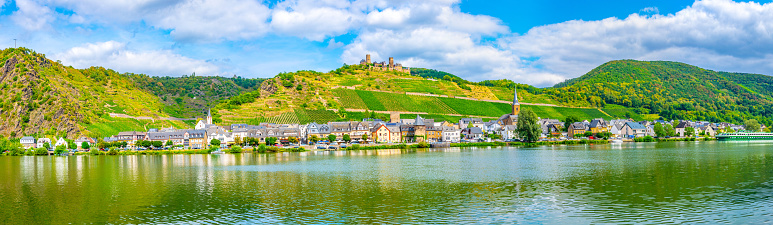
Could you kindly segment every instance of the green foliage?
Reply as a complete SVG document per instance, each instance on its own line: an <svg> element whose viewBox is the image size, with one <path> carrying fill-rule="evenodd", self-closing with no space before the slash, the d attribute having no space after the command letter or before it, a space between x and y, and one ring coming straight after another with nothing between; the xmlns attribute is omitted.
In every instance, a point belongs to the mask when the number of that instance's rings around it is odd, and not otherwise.
<svg viewBox="0 0 773 225"><path fill-rule="evenodd" d="M224 152L229 153L242 153L243 151L243 149L239 146L232 146L231 148L224 150Z"/></svg>
<svg viewBox="0 0 773 225"><path fill-rule="evenodd" d="M580 122L581 120L575 115L568 115L564 120L564 129L568 129L572 124L576 122Z"/></svg>
<svg viewBox="0 0 773 225"><path fill-rule="evenodd" d="M67 151L65 145L58 145L60 146L56 146L54 153L54 154L58 154L56 155L63 153Z"/></svg>
<svg viewBox="0 0 773 225"><path fill-rule="evenodd" d="M35 155L48 155L48 150L44 148L36 148L35 151Z"/></svg>
<svg viewBox="0 0 773 225"><path fill-rule="evenodd" d="M750 131L758 132L761 130L761 126L759 122L757 120L753 119L749 119L749 120L744 121L744 126L745 130Z"/></svg>
<svg viewBox="0 0 773 225"><path fill-rule="evenodd" d="M103 153L97 149L91 149L89 152L89 154L94 155L100 155Z"/></svg>
<svg viewBox="0 0 773 225"><path fill-rule="evenodd" d="M89 143L84 141L83 143L82 141L81 147L82 149L87 150L91 148L90 144Z"/></svg>
<svg viewBox="0 0 773 225"><path fill-rule="evenodd" d="M686 127L685 130L684 135L690 137L690 136L694 136L695 134L695 129L692 127Z"/></svg>
<svg viewBox="0 0 773 225"><path fill-rule="evenodd" d="M596 68L585 75L556 85L552 88L544 89L545 93L566 104L592 106L599 106L600 103L620 105L631 108L640 108L650 112L639 112L657 114L667 119L680 119L703 120L715 122L741 122L748 118L754 118L769 123L773 117L773 111L767 109L773 107L773 86L767 85L773 82L773 78L763 75L716 72L681 63L660 61L654 62L645 62L630 60L622 60L609 62Z"/></svg>
<svg viewBox="0 0 773 225"><path fill-rule="evenodd" d="M267 137L269 138L265 138L265 141L267 145L272 146L276 145L277 143L277 138L275 137Z"/></svg>
<svg viewBox="0 0 773 225"><path fill-rule="evenodd" d="M221 141L218 139L213 139L210 141L210 145L212 146L216 146L219 147L221 145Z"/></svg>
<svg viewBox="0 0 773 225"><path fill-rule="evenodd" d="M537 115L529 109L522 109L518 115L517 125L517 132L524 142L532 143L537 141L540 136L542 131L540 126L538 123Z"/></svg>
<svg viewBox="0 0 773 225"><path fill-rule="evenodd" d="M267 147L266 144L261 143L258 148L258 152L260 153L264 153L267 151Z"/></svg>
<svg viewBox="0 0 773 225"><path fill-rule="evenodd" d="M107 155L118 155L119 153L119 152L115 147L111 147L109 151L108 150Z"/></svg>
<svg viewBox="0 0 773 225"><path fill-rule="evenodd" d="M657 141L656 139L650 136L646 136L644 137L638 137L634 138L634 141L637 142L653 142Z"/></svg>
<svg viewBox="0 0 773 225"><path fill-rule="evenodd" d="M336 135L331 134L327 136L327 140L331 143L335 142L337 138Z"/></svg>

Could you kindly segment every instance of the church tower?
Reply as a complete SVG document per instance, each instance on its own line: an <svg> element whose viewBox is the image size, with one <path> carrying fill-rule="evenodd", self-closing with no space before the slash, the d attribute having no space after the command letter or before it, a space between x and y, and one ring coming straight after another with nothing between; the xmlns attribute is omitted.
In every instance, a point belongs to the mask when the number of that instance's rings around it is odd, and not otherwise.
<svg viewBox="0 0 773 225"><path fill-rule="evenodd" d="M512 105L512 115L518 115L518 114L520 111L520 104L518 100L517 90L518 89L514 87L514 99Z"/></svg>
<svg viewBox="0 0 773 225"><path fill-rule="evenodd" d="M206 117L207 124L212 124L212 122L211 109L208 109L207 119Z"/></svg>

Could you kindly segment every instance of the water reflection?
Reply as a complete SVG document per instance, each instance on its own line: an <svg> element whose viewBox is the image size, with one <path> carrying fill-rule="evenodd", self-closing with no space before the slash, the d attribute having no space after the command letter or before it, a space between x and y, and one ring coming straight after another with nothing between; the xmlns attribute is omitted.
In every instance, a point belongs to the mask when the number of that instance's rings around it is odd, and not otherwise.
<svg viewBox="0 0 773 225"><path fill-rule="evenodd" d="M573 223L770 223L773 216L771 174L771 143L677 142L673 143L626 143L621 145L543 146L532 148L503 148L414 150L342 151L324 151L272 154L130 156L20 157L0 157L0 208L0 216L12 224L35 224L47 221L66 223L293 223Z"/></svg>

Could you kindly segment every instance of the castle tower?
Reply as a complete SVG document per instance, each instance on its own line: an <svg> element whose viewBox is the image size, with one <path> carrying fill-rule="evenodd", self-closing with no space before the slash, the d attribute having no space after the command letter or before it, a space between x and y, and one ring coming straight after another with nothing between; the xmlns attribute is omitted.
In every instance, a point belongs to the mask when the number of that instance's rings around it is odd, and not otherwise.
<svg viewBox="0 0 773 225"><path fill-rule="evenodd" d="M366 54L366 64L371 64L371 58L370 54Z"/></svg>
<svg viewBox="0 0 773 225"><path fill-rule="evenodd" d="M518 115L518 114L520 111L520 104L518 100L517 92L517 88L514 87L514 98L512 106L512 115Z"/></svg>
<svg viewBox="0 0 773 225"><path fill-rule="evenodd" d="M207 119L206 117L207 124L212 124L212 122L211 109L208 109Z"/></svg>
<svg viewBox="0 0 773 225"><path fill-rule="evenodd" d="M389 57L389 68L394 68L394 61L393 57Z"/></svg>

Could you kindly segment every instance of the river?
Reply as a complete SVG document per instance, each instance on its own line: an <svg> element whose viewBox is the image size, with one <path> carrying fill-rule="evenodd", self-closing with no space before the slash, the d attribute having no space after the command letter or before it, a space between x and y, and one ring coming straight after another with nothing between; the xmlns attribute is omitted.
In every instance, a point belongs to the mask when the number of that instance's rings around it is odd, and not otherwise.
<svg viewBox="0 0 773 225"><path fill-rule="evenodd" d="M665 143L628 143L621 145L544 146L529 148L477 148L425 150L399 150L257 154L131 156L48 156L0 157L0 223L19 224L63 223L143 223L256 224L363 223L405 224L412 223L503 223L550 224L627 223L730 223L756 224L773 223L773 142L669 142Z"/></svg>

